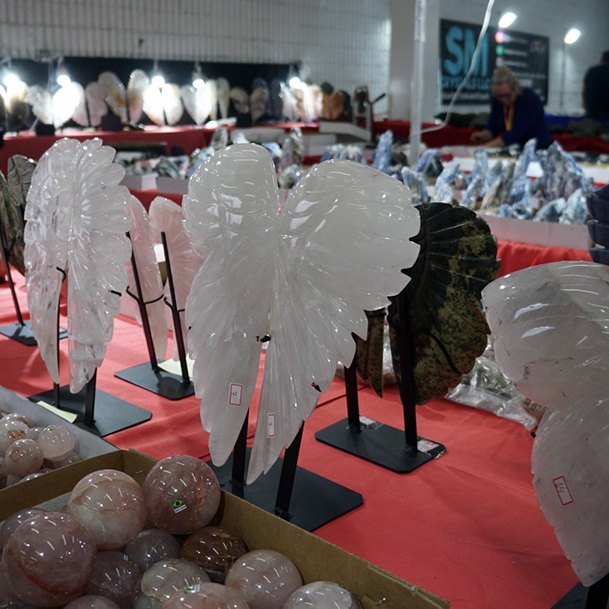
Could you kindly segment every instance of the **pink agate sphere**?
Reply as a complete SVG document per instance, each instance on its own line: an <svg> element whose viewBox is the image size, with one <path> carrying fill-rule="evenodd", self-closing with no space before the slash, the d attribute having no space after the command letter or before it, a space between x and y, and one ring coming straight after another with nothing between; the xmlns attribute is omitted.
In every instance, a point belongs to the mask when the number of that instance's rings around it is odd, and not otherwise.
<svg viewBox="0 0 609 609"><path fill-rule="evenodd" d="M141 574L139 568L129 560L124 553L117 551L101 551L96 554L93 572L85 591L89 594L102 596L111 600L121 608L131 609L133 594Z"/></svg>
<svg viewBox="0 0 609 609"><path fill-rule="evenodd" d="M44 458L54 462L63 460L69 456L75 449L76 441L74 434L70 429L61 425L52 425L43 429L38 436L38 442L42 451Z"/></svg>
<svg viewBox="0 0 609 609"><path fill-rule="evenodd" d="M317 581L305 585L295 591L288 599L282 609L326 609L331 607L333 609L361 609L361 605L357 599L347 590L343 588L337 583L325 581Z"/></svg>
<svg viewBox="0 0 609 609"><path fill-rule="evenodd" d="M30 426L26 423L18 419L11 419L7 421L0 422L0 454L4 454L10 445L17 440L26 438Z"/></svg>
<svg viewBox="0 0 609 609"><path fill-rule="evenodd" d="M185 589L189 589L197 584L206 583L210 581L208 574L200 567L184 559L171 559L157 562L145 572L138 583L133 598L133 609L159 609L176 594L182 593Z"/></svg>
<svg viewBox="0 0 609 609"><path fill-rule="evenodd" d="M0 550L3 548L13 531L21 524L33 516L44 512L44 510L37 508L25 508L13 513L10 517L6 518L0 527Z"/></svg>
<svg viewBox="0 0 609 609"><path fill-rule="evenodd" d="M193 586L183 593L175 596L163 605L163 609L250 609L244 599L236 592L227 587L217 583L204 583Z"/></svg>
<svg viewBox="0 0 609 609"><path fill-rule="evenodd" d="M128 543L124 550L129 559L137 565L143 573L147 569L155 563L165 559L181 557L181 544L175 537L168 532L160 529L147 529L140 532L132 541Z"/></svg>
<svg viewBox="0 0 609 609"><path fill-rule="evenodd" d="M243 597L251 609L282 609L283 605L292 593L304 584L297 568L291 560L279 552L268 550L257 550L245 554L235 561L227 574L225 584Z"/></svg>
<svg viewBox="0 0 609 609"><path fill-rule="evenodd" d="M150 521L157 527L178 535L188 534L208 524L216 513L219 506L221 494L218 480L212 469L205 463L199 459L191 456L181 455L166 458L155 464L149 472L144 482L143 489Z"/></svg>
<svg viewBox="0 0 609 609"><path fill-rule="evenodd" d="M32 516L26 520L11 533L5 545L2 555L2 567L14 595L23 602L39 607L55 607L64 605L79 596L85 589L92 575L95 553L95 543L89 531L73 518L66 514L54 512L46 512Z"/></svg>
<svg viewBox="0 0 609 609"><path fill-rule="evenodd" d="M74 487L68 501L68 513L75 518L92 533L99 550L117 549L126 545L142 530L146 517L146 505L141 487L131 476L118 470L107 469L94 472L81 479Z"/></svg>

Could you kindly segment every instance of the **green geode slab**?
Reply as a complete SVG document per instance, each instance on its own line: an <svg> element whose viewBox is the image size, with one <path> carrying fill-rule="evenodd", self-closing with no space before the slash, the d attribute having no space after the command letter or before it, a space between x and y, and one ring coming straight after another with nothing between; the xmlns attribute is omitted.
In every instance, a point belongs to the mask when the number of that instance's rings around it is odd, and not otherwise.
<svg viewBox="0 0 609 609"><path fill-rule="evenodd" d="M8 180L0 171L0 228L4 245L7 249L9 263L21 273L25 275L25 268L23 250L24 245L23 238L23 216L26 203L27 193L30 187L32 175L36 166L36 162L24 156L16 155L9 158L8 163Z"/></svg>
<svg viewBox="0 0 609 609"><path fill-rule="evenodd" d="M412 279L401 294L392 298L388 313L393 364L397 380L401 382L399 350L399 340L411 340L415 400L418 405L441 396L460 382L462 375L471 371L477 357L485 351L489 332L481 302L481 290L497 277L501 262L496 258L497 244L486 222L470 210L449 204L432 202L417 205L421 218L421 230L413 240L421 246L420 253L414 266L403 271Z"/></svg>

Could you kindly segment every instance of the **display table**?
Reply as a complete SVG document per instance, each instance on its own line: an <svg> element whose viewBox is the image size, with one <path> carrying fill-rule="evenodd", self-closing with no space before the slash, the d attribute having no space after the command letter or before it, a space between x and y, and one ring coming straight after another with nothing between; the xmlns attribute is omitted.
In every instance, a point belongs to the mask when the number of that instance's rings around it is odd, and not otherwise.
<svg viewBox="0 0 609 609"><path fill-rule="evenodd" d="M435 400L417 409L419 435L446 445L448 453L409 474L397 474L316 441L313 433L346 417L345 383L335 380L305 426L299 465L364 495L364 505L317 530L316 534L380 566L398 576L450 600L454 609L478 609L517 606L529 609L549 609L578 582L540 510L533 492L530 462L533 439L523 426L482 411L443 400ZM179 401L170 401L114 377L115 372L146 361L143 330L130 318L118 317L105 360L98 372L97 388L152 412L152 420L105 438L118 447L137 449L158 458L174 454L189 454L206 459L209 455L206 433L200 427L198 399L193 396ZM25 346L0 335L0 385L29 396L52 387L37 348ZM503 272L560 259L587 259L587 252L562 248L545 248L511 242L498 243ZM383 399L377 398L369 388L359 387L360 414L403 429L401 404L395 387L387 387ZM0 284L0 324L14 323L15 319L8 284ZM60 341L62 382L67 382L67 341ZM15 272L22 309L27 312L26 296L22 278Z"/></svg>

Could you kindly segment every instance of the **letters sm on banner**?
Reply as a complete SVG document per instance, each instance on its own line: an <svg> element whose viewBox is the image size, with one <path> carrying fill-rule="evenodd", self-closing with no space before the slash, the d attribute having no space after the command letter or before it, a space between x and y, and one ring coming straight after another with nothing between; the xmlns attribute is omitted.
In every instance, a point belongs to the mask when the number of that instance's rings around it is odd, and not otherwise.
<svg viewBox="0 0 609 609"><path fill-rule="evenodd" d="M500 30L489 27L481 43L480 52L471 77L462 91L456 105L476 105L487 104L489 100L492 73L496 66L504 64L510 67L515 73L523 86L532 88L540 97L544 104L548 101L549 37L527 34L509 30ZM440 71L442 98L442 105L448 105L454 93L468 71L470 66L481 28L479 25L447 20L440 20Z"/></svg>

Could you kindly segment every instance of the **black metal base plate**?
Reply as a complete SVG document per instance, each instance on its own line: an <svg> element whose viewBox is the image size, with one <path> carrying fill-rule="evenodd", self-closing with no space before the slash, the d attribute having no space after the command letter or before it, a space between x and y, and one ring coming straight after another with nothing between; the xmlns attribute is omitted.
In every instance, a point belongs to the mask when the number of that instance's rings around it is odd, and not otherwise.
<svg viewBox="0 0 609 609"><path fill-rule="evenodd" d="M408 473L434 458L444 453L446 449L444 445L422 438L418 437L418 450L409 449L405 444L404 431L369 419L362 423L358 431L351 430L348 419L344 419L315 433L317 440L398 473Z"/></svg>
<svg viewBox="0 0 609 609"><path fill-rule="evenodd" d="M69 386L61 386L60 390L59 405L55 403L53 390L28 397L33 402L43 402L67 412L78 415L74 424L81 428L101 437L135 426L149 420L152 413L97 389L95 393L94 414L94 421L89 423L85 419L85 394L86 388L76 394L72 394L69 390Z"/></svg>
<svg viewBox="0 0 609 609"><path fill-rule="evenodd" d="M363 498L361 494L324 478L303 468L297 466L288 515L280 515L292 523L308 531L312 531L330 522L363 504ZM209 464L214 470L224 490L242 498L268 512L275 514L276 500L283 461L279 459L266 475L261 475L253 484L243 486L232 483L232 455L224 466L216 467L210 461Z"/></svg>
<svg viewBox="0 0 609 609"><path fill-rule="evenodd" d="M194 394L194 388L191 381L184 382L183 377L174 374L158 368L154 370L150 362L149 362L116 372L114 376L161 396L170 400L179 400Z"/></svg>
<svg viewBox="0 0 609 609"><path fill-rule="evenodd" d="M599 594L595 595L602 598L594 598L594 592L591 592L591 588L588 588L579 583L575 587L554 605L551 609L609 609L609 603L606 599L606 595ZM591 593L592 597L588 598Z"/></svg>
<svg viewBox="0 0 609 609"><path fill-rule="evenodd" d="M30 321L26 320L23 324L17 323L0 327L0 333L27 346L35 346L37 343L32 330ZM63 329L60 329L59 338L60 340L67 337L67 331Z"/></svg>

